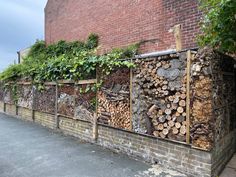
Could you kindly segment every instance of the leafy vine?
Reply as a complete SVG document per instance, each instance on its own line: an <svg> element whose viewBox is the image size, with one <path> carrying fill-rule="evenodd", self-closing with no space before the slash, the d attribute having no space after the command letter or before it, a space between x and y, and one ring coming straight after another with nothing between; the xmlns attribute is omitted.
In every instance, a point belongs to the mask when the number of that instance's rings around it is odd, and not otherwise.
<svg viewBox="0 0 236 177"><path fill-rule="evenodd" d="M91 34L85 42L78 41L72 42L60 41L54 44L46 46L45 41L38 41L32 46L30 51L28 55L21 64L12 65L10 66L0 74L0 80L6 83L12 81L30 81L34 83L34 84L61 80L81 80L88 79L96 77L96 71L98 67L101 75L109 75L111 71L115 68L120 67L126 67L130 68L135 66L133 63L128 61L120 60L118 59L131 58L136 54L138 49L138 45L131 45L125 48L119 49L114 49L109 53L102 55L98 55L97 48L98 50L99 37L95 34Z"/></svg>

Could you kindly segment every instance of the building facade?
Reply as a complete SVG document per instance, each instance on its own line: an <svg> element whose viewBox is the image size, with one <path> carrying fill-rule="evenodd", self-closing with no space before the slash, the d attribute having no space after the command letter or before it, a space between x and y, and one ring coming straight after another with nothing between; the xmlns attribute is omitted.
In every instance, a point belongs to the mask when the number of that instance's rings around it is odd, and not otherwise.
<svg viewBox="0 0 236 177"><path fill-rule="evenodd" d="M176 48L175 38L173 32L173 27L176 25L181 25L182 37L182 43L183 49L187 49L196 47L196 37L199 33L199 23L201 14L198 9L198 0L148 0L144 1L138 0L84 0L48 0L45 10L45 39L47 44L53 43L62 40L74 41L77 40L85 40L90 33L97 33L100 37L100 43L101 49L106 51L116 47L123 47L135 43L142 42L141 48L143 53L172 49Z"/></svg>

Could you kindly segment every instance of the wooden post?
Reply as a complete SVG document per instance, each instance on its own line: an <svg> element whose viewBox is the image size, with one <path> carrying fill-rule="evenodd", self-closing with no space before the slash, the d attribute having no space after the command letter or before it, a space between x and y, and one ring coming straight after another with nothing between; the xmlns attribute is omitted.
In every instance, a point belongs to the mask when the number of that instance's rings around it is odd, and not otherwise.
<svg viewBox="0 0 236 177"><path fill-rule="evenodd" d="M16 116L18 116L18 104L14 105L16 106Z"/></svg>
<svg viewBox="0 0 236 177"><path fill-rule="evenodd" d="M191 74L191 51L189 51L191 50L187 51L187 82L186 103L186 143L189 144L190 144L190 90Z"/></svg>
<svg viewBox="0 0 236 177"><path fill-rule="evenodd" d="M34 85L32 83L32 88L31 86L32 90L32 111L31 115L32 113L32 119L34 123L35 121L35 110L34 112L35 108L35 89L36 89Z"/></svg>
<svg viewBox="0 0 236 177"><path fill-rule="evenodd" d="M60 127L59 122L60 124L59 120L58 111L58 83L56 83L55 88L56 86L55 97L55 125L56 129L59 129Z"/></svg>
<svg viewBox="0 0 236 177"><path fill-rule="evenodd" d="M16 106L16 116L18 116L18 104L14 105Z"/></svg>
<svg viewBox="0 0 236 177"><path fill-rule="evenodd" d="M93 132L92 130L93 137L93 141L96 142L98 138L98 124L97 113L94 114L93 127Z"/></svg>
<svg viewBox="0 0 236 177"><path fill-rule="evenodd" d="M174 28L174 33L176 44L176 51L181 51L182 49L182 38L181 29L181 25L179 24L177 25L175 25Z"/></svg>
<svg viewBox="0 0 236 177"><path fill-rule="evenodd" d="M133 127L132 117L133 115L133 108L132 99L133 85L133 70L131 67L130 72L130 119L131 127L130 127L132 131ZM133 62L132 58L131 61L132 62Z"/></svg>
<svg viewBox="0 0 236 177"><path fill-rule="evenodd" d="M18 113L18 94L17 96L17 100L15 102L15 114L17 117ZM17 85L16 90L17 95L18 93L18 88L19 86L16 82Z"/></svg>
<svg viewBox="0 0 236 177"><path fill-rule="evenodd" d="M95 110L94 119L92 123L93 125L93 130L92 135L93 133L92 137L93 135L92 139L93 137L94 142L96 142L98 138L98 91L96 88L96 103L95 108L96 106ZM98 71L96 68L96 87L98 83Z"/></svg>
<svg viewBox="0 0 236 177"><path fill-rule="evenodd" d="M3 111L6 112L6 108L5 95L6 95L5 92L5 87L4 89L3 96L3 100L4 104L3 102L4 106L3 104L4 108L3 106Z"/></svg>

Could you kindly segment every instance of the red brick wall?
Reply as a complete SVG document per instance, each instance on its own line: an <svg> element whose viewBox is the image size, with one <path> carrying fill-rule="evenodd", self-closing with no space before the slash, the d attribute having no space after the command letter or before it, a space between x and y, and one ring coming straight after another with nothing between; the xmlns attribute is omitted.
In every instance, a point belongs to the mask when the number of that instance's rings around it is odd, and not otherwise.
<svg viewBox="0 0 236 177"><path fill-rule="evenodd" d="M187 48L196 47L195 38L199 30L199 25L200 14L198 10L198 0L117 0L49 0L45 10L45 34L47 44L55 42L59 40L67 40L71 41L78 40L84 40L91 32L99 34L100 38L100 44L103 49L108 49L115 47L119 47L138 42L142 40L148 40L157 39L153 42L147 42L142 47L144 52L149 52L168 49L175 48L175 41L173 33L168 32L175 24L181 24L183 28L183 48Z"/></svg>

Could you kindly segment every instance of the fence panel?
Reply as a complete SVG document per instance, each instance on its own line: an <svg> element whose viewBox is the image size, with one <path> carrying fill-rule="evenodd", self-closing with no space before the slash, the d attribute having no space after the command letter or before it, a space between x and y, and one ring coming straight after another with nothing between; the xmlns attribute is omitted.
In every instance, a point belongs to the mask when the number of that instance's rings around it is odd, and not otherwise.
<svg viewBox="0 0 236 177"><path fill-rule="evenodd" d="M101 89L99 90L98 95L98 121L101 123L109 125L113 127L129 130L133 129L132 128L132 125L130 115L130 70L126 68L120 68L115 70L109 75L110 76L105 77L104 82Z"/></svg>
<svg viewBox="0 0 236 177"><path fill-rule="evenodd" d="M75 91L75 109L74 118L79 119L85 120L90 122L94 122L93 121L96 111L96 91L93 91L91 88L95 85L93 84L83 84L81 85L77 85Z"/></svg>
<svg viewBox="0 0 236 177"><path fill-rule="evenodd" d="M30 109L32 109L33 105L33 94L32 85L30 85L18 84L17 95L18 95L17 104L18 106Z"/></svg>
<svg viewBox="0 0 236 177"><path fill-rule="evenodd" d="M35 102L34 104L35 110L39 111L53 114L55 113L56 91L56 86L54 85L45 85L43 89L39 90L40 89L36 89L35 93L34 102Z"/></svg>
<svg viewBox="0 0 236 177"><path fill-rule="evenodd" d="M63 84L58 86L58 112L59 114L67 116L72 117L74 116L75 102L75 85L73 84Z"/></svg>
<svg viewBox="0 0 236 177"><path fill-rule="evenodd" d="M186 77L187 57L186 53L162 56L155 58L151 58L143 60L135 60L136 67L133 72L132 91L133 115L132 119L133 125L133 130L138 133L146 134L158 137L185 142L186 138L187 123L186 120Z"/></svg>

